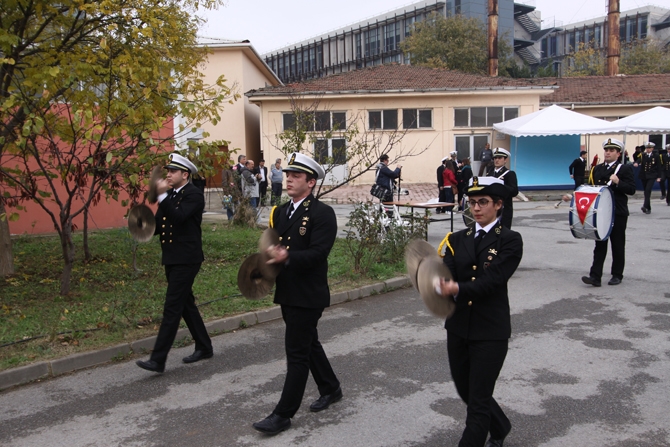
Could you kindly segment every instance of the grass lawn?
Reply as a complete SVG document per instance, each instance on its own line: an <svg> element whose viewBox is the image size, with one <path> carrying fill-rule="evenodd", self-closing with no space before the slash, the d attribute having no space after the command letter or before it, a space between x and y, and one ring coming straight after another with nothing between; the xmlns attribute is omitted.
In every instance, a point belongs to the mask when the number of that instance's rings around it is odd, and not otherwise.
<svg viewBox="0 0 670 447"><path fill-rule="evenodd" d="M90 233L89 244L93 259L88 263L83 262L82 235L74 236L77 249L70 296L59 296L60 276L63 265L59 239L55 236L33 237L23 236L13 240L14 260L17 274L0 281L0 370L138 339L156 334L160 323L166 285L164 270L160 261L161 252L157 239L145 244L135 244L126 228ZM271 294L266 300L250 301L241 296L236 284L238 268L247 255L256 252L261 230L230 227L226 224L203 224L203 246L206 259L194 283L194 291L198 305L205 321L272 306ZM376 262L365 277L353 272L344 240L337 239L329 258L329 281L332 293L404 274L404 259L393 265L384 262ZM136 246L136 271L133 266L133 250Z"/></svg>

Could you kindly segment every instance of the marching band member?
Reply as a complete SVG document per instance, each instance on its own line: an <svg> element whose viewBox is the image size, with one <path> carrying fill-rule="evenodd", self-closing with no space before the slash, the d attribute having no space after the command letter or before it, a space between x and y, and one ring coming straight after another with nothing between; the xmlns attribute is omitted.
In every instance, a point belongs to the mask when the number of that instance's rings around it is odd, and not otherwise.
<svg viewBox="0 0 670 447"><path fill-rule="evenodd" d="M613 193L615 209L614 223L609 238L612 248L612 259L611 273L612 277L608 283L610 285L618 285L622 282L625 262L625 234L629 212L627 204L628 200L627 195L635 194L635 182L632 167L628 164L622 164L619 160L625 145L620 141L615 139L608 139L603 142L604 162L592 168L589 178L589 185L600 185L609 187ZM582 282L600 288L604 262L607 254L608 241L595 241L595 246L593 254L593 262L588 276L582 276Z"/></svg>

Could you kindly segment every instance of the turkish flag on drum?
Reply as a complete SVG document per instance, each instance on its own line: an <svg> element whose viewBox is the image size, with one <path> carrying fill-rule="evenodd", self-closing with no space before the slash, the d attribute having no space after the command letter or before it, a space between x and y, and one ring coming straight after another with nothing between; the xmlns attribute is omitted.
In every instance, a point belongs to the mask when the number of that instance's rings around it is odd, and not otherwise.
<svg viewBox="0 0 670 447"><path fill-rule="evenodd" d="M583 192L575 191L574 196L575 202L575 206L577 210L578 216L581 223L583 226L589 210L592 206L599 194L596 192Z"/></svg>

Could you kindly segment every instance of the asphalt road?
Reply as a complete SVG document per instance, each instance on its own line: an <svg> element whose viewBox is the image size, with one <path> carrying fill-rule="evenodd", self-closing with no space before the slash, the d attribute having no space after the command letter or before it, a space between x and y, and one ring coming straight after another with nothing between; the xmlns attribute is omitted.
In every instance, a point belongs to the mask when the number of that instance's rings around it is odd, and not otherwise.
<svg viewBox="0 0 670 447"><path fill-rule="evenodd" d="M285 371L282 321L276 321L214 337L215 357L189 366L180 361L193 347L172 350L164 375L155 375L137 368L133 361L116 363L0 392L0 446L366 446L456 446L465 420L465 407L457 396L448 371L444 323L428 313L415 290L405 289L332 307L325 312L319 327L323 344L342 383L344 398L322 413L309 413L308 406L318 393L310 378L302 408L293 420L293 428L272 438L253 431L251 423L268 415L279 397ZM522 263L510 283L513 333L509 353L494 394L514 424L505 447L536 446L621 447L670 445L670 296L667 279L670 245L668 234L670 209L656 197L651 215L642 215L640 199L631 201L625 277L622 286L606 286L596 288L582 284L579 277L588 273L594 242L573 239L567 227L567 205L554 209L553 202L515 203L514 228L522 233L525 245ZM431 224L428 240L436 246L445 234L447 223Z"/></svg>

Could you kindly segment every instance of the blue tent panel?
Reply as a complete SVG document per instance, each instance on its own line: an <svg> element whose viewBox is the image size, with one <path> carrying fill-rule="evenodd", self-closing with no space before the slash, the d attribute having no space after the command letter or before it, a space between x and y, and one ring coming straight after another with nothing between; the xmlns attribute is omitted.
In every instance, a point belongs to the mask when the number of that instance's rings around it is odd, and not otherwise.
<svg viewBox="0 0 670 447"><path fill-rule="evenodd" d="M512 168L517 174L519 187L523 189L535 188L542 189L554 188L558 189L573 188L574 184L569 175L569 166L579 155L581 146L579 135L563 135L559 136L525 137L511 137Z"/></svg>

